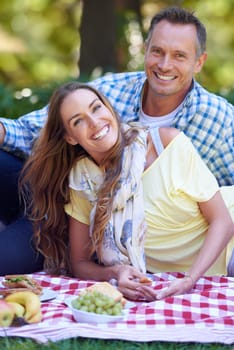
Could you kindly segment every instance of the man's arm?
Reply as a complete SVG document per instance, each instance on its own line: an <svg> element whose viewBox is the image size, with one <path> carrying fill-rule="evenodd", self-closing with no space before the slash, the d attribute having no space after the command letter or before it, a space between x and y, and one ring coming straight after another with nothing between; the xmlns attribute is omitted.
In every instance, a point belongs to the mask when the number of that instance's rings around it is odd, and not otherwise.
<svg viewBox="0 0 234 350"><path fill-rule="evenodd" d="M21 157L26 158L31 152L32 147L35 141L38 136L41 129L44 125L47 119L48 106L41 109L31 112L23 116L16 119L0 118L0 147L6 151L14 154Z"/></svg>
<svg viewBox="0 0 234 350"><path fill-rule="evenodd" d="M0 145L4 142L5 136L5 129L2 123L0 123Z"/></svg>

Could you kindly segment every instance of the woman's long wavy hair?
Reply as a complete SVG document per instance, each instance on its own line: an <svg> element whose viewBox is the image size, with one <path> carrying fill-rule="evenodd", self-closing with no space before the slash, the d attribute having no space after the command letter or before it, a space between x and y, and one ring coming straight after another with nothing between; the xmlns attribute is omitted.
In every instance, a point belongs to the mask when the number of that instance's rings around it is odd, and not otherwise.
<svg viewBox="0 0 234 350"><path fill-rule="evenodd" d="M70 199L68 179L71 169L76 161L82 157L89 156L85 150L79 145L72 146L65 141L65 130L60 112L62 103L68 95L78 89L86 89L95 93L118 121L119 131L117 142L105 158L100 166L106 169L106 177L98 195L98 202L94 225L94 230L92 233L92 247L90 255L99 250L102 242L105 227L110 217L113 199L113 194L118 183L121 171L123 150L126 145L132 142L135 138L138 132L136 128L132 128L125 132L121 129L119 117L105 97L89 85L77 82L71 82L63 85L54 92L49 103L48 119L39 137L35 143L31 154L25 164L20 177L20 195L25 205L26 213L32 221L34 230L34 240L36 247L43 255L45 259L44 268L47 272L58 274L64 272L70 273L68 223L68 218L64 210L64 206Z"/></svg>

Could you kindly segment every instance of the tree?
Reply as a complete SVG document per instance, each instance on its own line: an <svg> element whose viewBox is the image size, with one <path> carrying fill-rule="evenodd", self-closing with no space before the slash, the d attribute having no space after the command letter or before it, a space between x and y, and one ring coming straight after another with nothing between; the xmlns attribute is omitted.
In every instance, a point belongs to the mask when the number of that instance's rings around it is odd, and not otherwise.
<svg viewBox="0 0 234 350"><path fill-rule="evenodd" d="M115 11L115 6L114 1L106 0L92 1L94 0L85 0L83 3L83 10L80 31L81 40L80 57L78 64L80 70L82 74L86 74L89 76L96 67L100 67L103 72L116 69L116 64L115 46L117 39Z"/></svg>
<svg viewBox="0 0 234 350"><path fill-rule="evenodd" d="M97 68L99 68L101 74L110 71L121 71L125 68L129 58L128 51L129 42L128 41L128 33L126 27L131 19L134 18L142 28L141 11L140 0L101 0L97 1L89 0L84 0L80 30L81 41L80 54L78 65L82 76L90 76L93 71Z"/></svg>
<svg viewBox="0 0 234 350"><path fill-rule="evenodd" d="M10 85L18 88L29 87L44 87L52 82L58 84L65 80L77 78L80 71L86 80L102 74L108 71L133 71L143 69L144 53L143 49L144 31L147 31L153 14L164 7L172 5L182 6L195 11L195 14L206 24L208 35L208 53L209 57L198 79L204 86L213 91L228 95L234 86L234 39L234 0L100 0L19 0L1 0L0 13L0 78L3 85Z"/></svg>

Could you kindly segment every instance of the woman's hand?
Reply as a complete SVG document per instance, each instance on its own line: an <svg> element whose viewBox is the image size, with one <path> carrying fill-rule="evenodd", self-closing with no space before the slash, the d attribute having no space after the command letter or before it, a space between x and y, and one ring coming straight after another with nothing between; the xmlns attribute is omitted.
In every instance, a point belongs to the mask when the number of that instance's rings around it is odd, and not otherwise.
<svg viewBox="0 0 234 350"><path fill-rule="evenodd" d="M156 300L158 300L162 299L166 297L184 294L188 292L193 288L194 284L193 280L190 276L186 276L183 278L179 278L174 280L170 283L169 287L165 288L164 288L157 293L156 296Z"/></svg>
<svg viewBox="0 0 234 350"><path fill-rule="evenodd" d="M118 288L123 294L127 299L134 300L144 300L151 301L153 297L148 298L149 292L146 293L139 288L143 285L139 282L141 279L146 277L145 274L139 272L138 270L131 266L127 265L119 265L118 268L117 280ZM150 287L147 287L150 289L154 290Z"/></svg>
<svg viewBox="0 0 234 350"><path fill-rule="evenodd" d="M194 282L191 276L186 276L183 278L179 278L172 281L169 286L162 289L158 291L148 287L149 286L140 286L140 290L146 297L148 301L153 300L159 300L168 297L183 294L188 292L193 288Z"/></svg>

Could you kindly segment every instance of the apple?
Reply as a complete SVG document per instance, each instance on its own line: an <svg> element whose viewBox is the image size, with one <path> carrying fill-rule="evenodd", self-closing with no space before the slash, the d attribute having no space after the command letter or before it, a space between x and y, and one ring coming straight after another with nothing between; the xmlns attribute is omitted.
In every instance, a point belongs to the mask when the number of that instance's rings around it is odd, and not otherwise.
<svg viewBox="0 0 234 350"><path fill-rule="evenodd" d="M7 327L11 325L13 321L14 317L14 311L12 307L4 300L0 300L0 326L3 327Z"/></svg>

